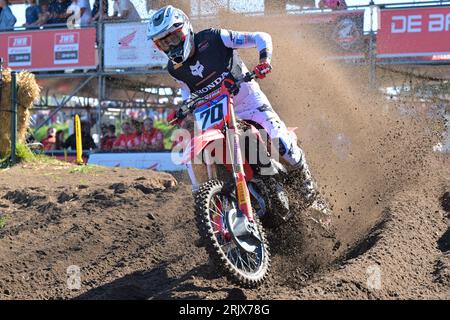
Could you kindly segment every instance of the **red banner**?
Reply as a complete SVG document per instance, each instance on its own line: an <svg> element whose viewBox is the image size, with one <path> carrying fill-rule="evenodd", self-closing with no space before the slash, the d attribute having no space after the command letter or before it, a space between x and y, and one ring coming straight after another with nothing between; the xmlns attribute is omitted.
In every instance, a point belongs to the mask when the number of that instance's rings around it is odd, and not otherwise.
<svg viewBox="0 0 450 320"><path fill-rule="evenodd" d="M36 71L74 69L91 69L96 67L96 55L95 48L96 32L95 28L85 28L81 29L60 29L11 32L0 33L0 57L4 58L5 66L14 69Z"/></svg>
<svg viewBox="0 0 450 320"><path fill-rule="evenodd" d="M418 57L429 60L450 60L450 7L436 7L432 8L421 8L381 10L380 25L380 29L377 36L377 55L381 58Z"/></svg>

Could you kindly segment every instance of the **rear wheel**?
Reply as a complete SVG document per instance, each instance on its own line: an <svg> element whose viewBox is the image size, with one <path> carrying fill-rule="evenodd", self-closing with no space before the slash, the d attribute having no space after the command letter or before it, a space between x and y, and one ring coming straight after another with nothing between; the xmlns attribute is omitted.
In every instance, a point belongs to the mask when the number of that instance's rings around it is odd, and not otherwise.
<svg viewBox="0 0 450 320"><path fill-rule="evenodd" d="M241 242L242 238L236 236L233 232L233 226L239 218L239 214L237 214L237 200L233 194L233 190L224 186L223 182L217 180L213 180L205 183L201 186L195 196L196 207L197 211L197 223L202 241L214 262L227 277L231 281L241 286L249 288L256 287L263 283L268 273L270 261L266 238L261 225L256 219L254 229L258 236L258 240Z"/></svg>

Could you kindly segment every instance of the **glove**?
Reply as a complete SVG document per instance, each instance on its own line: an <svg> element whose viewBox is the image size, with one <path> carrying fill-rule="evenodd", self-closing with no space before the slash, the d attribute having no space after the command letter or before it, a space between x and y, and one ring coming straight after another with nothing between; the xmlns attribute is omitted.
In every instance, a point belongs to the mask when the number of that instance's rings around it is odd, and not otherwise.
<svg viewBox="0 0 450 320"><path fill-rule="evenodd" d="M182 121L186 116L181 109L180 109L172 111L169 115L168 114L167 121L172 125L180 125Z"/></svg>
<svg viewBox="0 0 450 320"><path fill-rule="evenodd" d="M267 62L263 62L259 64L253 69L258 79L263 79L267 76L266 75L270 73L272 69L272 66Z"/></svg>

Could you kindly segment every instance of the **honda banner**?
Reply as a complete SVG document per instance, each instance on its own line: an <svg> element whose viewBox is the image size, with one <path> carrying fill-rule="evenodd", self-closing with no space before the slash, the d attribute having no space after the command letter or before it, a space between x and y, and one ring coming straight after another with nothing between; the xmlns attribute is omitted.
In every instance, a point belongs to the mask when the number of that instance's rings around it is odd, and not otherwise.
<svg viewBox="0 0 450 320"><path fill-rule="evenodd" d="M105 68L135 68L164 67L167 63L167 57L157 49L155 45L151 41L147 40L146 33L146 23L134 22L132 23L113 23L105 25L104 62Z"/></svg>
<svg viewBox="0 0 450 320"><path fill-rule="evenodd" d="M381 10L380 24L380 28L377 35L377 51L378 57L382 58L421 57L421 59L427 58L429 60L450 60L450 7L435 7L431 8L423 8L393 9Z"/></svg>
<svg viewBox="0 0 450 320"><path fill-rule="evenodd" d="M36 71L75 69L94 69L96 66L96 57L95 44L96 30L92 28L84 29L64 29L38 30L19 32L8 32L0 33L0 57L3 57L7 67L14 69Z"/></svg>

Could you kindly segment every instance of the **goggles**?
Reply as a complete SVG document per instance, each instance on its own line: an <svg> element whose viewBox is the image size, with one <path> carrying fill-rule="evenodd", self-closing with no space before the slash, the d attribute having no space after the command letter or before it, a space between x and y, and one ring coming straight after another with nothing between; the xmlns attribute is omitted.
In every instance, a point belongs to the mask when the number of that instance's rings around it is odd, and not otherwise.
<svg viewBox="0 0 450 320"><path fill-rule="evenodd" d="M183 31L183 28L181 27L164 37L160 39L154 40L155 45L162 51L166 53L168 53L175 48L176 48L183 44L186 38L186 36Z"/></svg>

